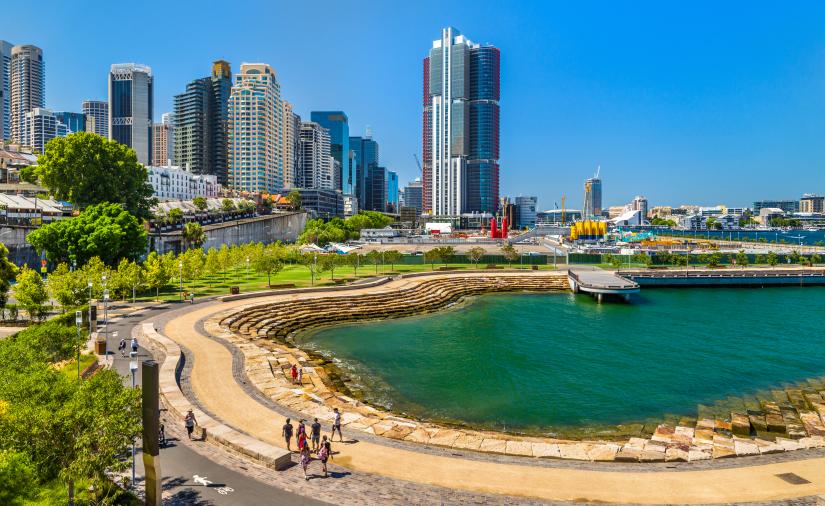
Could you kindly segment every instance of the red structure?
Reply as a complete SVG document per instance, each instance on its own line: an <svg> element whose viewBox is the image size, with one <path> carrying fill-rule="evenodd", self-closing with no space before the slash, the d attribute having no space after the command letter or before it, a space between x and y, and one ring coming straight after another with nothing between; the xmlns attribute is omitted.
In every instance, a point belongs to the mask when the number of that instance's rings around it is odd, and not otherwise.
<svg viewBox="0 0 825 506"><path fill-rule="evenodd" d="M490 221L491 232L490 233L490 237L494 239L498 237L497 222L495 218L492 218Z"/></svg>
<svg viewBox="0 0 825 506"><path fill-rule="evenodd" d="M508 220L506 216L502 218L501 227L500 238L507 239L508 237Z"/></svg>

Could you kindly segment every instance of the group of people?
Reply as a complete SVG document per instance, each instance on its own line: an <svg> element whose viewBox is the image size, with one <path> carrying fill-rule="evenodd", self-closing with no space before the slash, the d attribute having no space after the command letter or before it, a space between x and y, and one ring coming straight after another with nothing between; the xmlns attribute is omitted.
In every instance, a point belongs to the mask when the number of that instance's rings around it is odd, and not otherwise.
<svg viewBox="0 0 825 506"><path fill-rule="evenodd" d="M303 368L297 366L297 365L293 364L290 372L292 379L293 384L298 384L298 385L302 384L303 380Z"/></svg>
<svg viewBox="0 0 825 506"><path fill-rule="evenodd" d="M127 345L126 340L122 338L119 343L118 347L119 353L120 351L121 356L125 358L126 354ZM131 348L133 352L137 353L139 347L137 339L134 336L131 340Z"/></svg>
<svg viewBox="0 0 825 506"><path fill-rule="evenodd" d="M310 432L308 436L304 418L298 421L297 432L288 417L281 431L286 443L287 450L291 451L291 443L294 434L300 456L300 462L305 476L305 480L309 480L307 469L312 459L312 453L316 454L317 459L323 464L324 478L328 476L327 462L332 456L331 442L337 430L341 441L343 441L341 430L341 412L335 407L332 430L329 438L321 435L321 425L316 417L310 427Z"/></svg>

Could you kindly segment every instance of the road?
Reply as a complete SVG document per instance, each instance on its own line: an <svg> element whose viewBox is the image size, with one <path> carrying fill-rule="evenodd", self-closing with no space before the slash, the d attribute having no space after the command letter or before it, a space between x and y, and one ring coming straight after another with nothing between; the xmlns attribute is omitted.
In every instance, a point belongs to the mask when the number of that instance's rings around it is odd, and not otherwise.
<svg viewBox="0 0 825 506"><path fill-rule="evenodd" d="M256 505L267 504L290 505L320 505L324 503L274 487L221 465L198 453L179 440L183 433L182 428L170 427L168 422L169 443L161 449L160 458L163 479L164 505ZM119 340L124 337L129 344L132 328L139 322L177 305L165 304L113 318L108 330L107 348L108 352L107 358L112 368L124 376L124 384L131 385L128 354L123 358L117 351ZM142 487L143 472L142 458L138 447L137 462L137 484ZM147 350L140 346L138 354L139 362L152 357ZM136 384L141 385L140 366L136 376ZM192 444L207 444L199 441ZM101 310L98 317L104 317Z"/></svg>

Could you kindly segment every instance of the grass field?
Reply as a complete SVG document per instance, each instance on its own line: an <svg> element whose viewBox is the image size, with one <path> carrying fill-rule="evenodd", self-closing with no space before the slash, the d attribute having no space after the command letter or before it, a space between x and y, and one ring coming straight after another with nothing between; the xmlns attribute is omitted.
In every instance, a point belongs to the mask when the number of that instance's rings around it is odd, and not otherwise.
<svg viewBox="0 0 825 506"><path fill-rule="evenodd" d="M73 359L69 362L65 363L60 369L61 373L72 379L77 378L77 361ZM80 357L80 369L81 373L93 363L97 361L97 357L95 355L87 354L82 354Z"/></svg>

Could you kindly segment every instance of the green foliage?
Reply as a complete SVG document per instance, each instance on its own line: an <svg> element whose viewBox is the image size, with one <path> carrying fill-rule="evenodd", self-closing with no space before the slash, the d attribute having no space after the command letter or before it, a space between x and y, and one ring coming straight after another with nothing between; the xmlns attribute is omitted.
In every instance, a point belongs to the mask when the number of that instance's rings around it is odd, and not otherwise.
<svg viewBox="0 0 825 506"><path fill-rule="evenodd" d="M444 246L440 247L437 247L425 252L425 261L432 264L434 269L434 263L439 262L444 263L445 267L449 261L455 254L455 249L450 246Z"/></svg>
<svg viewBox="0 0 825 506"><path fill-rule="evenodd" d="M184 225L182 232L182 238L187 248L200 248L206 240L206 234L200 224L193 222L189 222Z"/></svg>
<svg viewBox="0 0 825 506"><path fill-rule="evenodd" d="M156 299L159 294L159 289L166 286L169 282L172 276L172 266L166 255L161 256L155 252L151 252L144 263L145 275L147 286L156 290Z"/></svg>
<svg viewBox="0 0 825 506"><path fill-rule="evenodd" d="M16 279L17 283L15 287L15 298L20 306L24 308L32 321L40 318L45 310L44 305L49 299L45 285L39 273L31 269L24 267L18 274Z"/></svg>
<svg viewBox="0 0 825 506"><path fill-rule="evenodd" d="M395 250L387 250L384 255L384 261L390 264L393 271L395 264L402 261L403 255L399 252Z"/></svg>
<svg viewBox="0 0 825 506"><path fill-rule="evenodd" d="M304 231L297 240L301 244L313 243L323 246L333 242L344 242L348 240L360 238L360 230L367 228L384 228L393 222L392 218L377 212L369 211L362 211L357 214L344 220L337 217L325 222L321 219L309 220L306 225Z"/></svg>
<svg viewBox="0 0 825 506"><path fill-rule="evenodd" d="M822 259L822 257L818 254L814 254L810 257L810 261L812 265L821 263Z"/></svg>
<svg viewBox="0 0 825 506"><path fill-rule="evenodd" d="M192 201L196 208L200 211L205 211L207 208L207 199L202 196L197 196Z"/></svg>
<svg viewBox="0 0 825 506"><path fill-rule="evenodd" d="M292 190L286 197L293 209L297 210L301 208L302 202L300 193L296 190Z"/></svg>
<svg viewBox="0 0 825 506"><path fill-rule="evenodd" d="M788 227L797 228L801 226L801 220L794 218L787 218L777 217L770 220L770 225L774 227Z"/></svg>
<svg viewBox="0 0 825 506"><path fill-rule="evenodd" d="M356 252L352 252L346 255L346 261L349 266L353 267L354 273L357 277L357 271L360 266L364 263L363 259L363 255Z"/></svg>
<svg viewBox="0 0 825 506"><path fill-rule="evenodd" d="M520 255L514 246L510 244L505 244L501 249L503 255L508 262L508 264L511 268L512 262L519 259Z"/></svg>
<svg viewBox="0 0 825 506"><path fill-rule="evenodd" d="M378 266L384 263L383 262L382 251L378 250L374 250L366 253L366 260L375 266L375 273L378 273Z"/></svg>
<svg viewBox="0 0 825 506"><path fill-rule="evenodd" d="M661 217L655 217L650 220L650 224L654 226L661 226L674 227L678 224L674 220L659 218Z"/></svg>
<svg viewBox="0 0 825 506"><path fill-rule="evenodd" d="M18 342L36 350L43 356L43 360L50 362L55 362L72 358L76 353L78 341L76 327L71 323L66 323L55 319L51 319L37 325L33 325L17 333L14 337ZM83 339L83 331L80 338Z"/></svg>
<svg viewBox="0 0 825 506"><path fill-rule="evenodd" d="M53 262L74 262L78 265L83 265L91 258L97 256L107 265L114 266L123 258L136 260L145 252L147 243L147 234L137 219L119 204L103 203L87 207L78 217L55 221L30 233L27 239L39 253L45 251L47 258Z"/></svg>
<svg viewBox="0 0 825 506"><path fill-rule="evenodd" d="M283 269L283 264L286 254L285 248L279 243L275 243L262 248L252 258L252 268L257 272L267 274L267 284L271 286L271 278Z"/></svg>
<svg viewBox="0 0 825 506"><path fill-rule="evenodd" d="M136 262L125 259L121 259L118 265L117 272L115 277L117 281L116 288L121 291L124 299L130 291L134 302L137 290L142 286L144 277L141 265Z"/></svg>
<svg viewBox="0 0 825 506"><path fill-rule="evenodd" d="M177 224L183 220L183 211L179 208L171 208L168 213L168 221L172 224Z"/></svg>
<svg viewBox="0 0 825 506"><path fill-rule="evenodd" d="M736 254L735 258L736 260L736 264L742 267L746 267L749 263L749 261L748 257L743 250L741 250Z"/></svg>
<svg viewBox="0 0 825 506"><path fill-rule="evenodd" d="M770 251L767 256L767 263L771 266L776 266L778 263L778 256L772 251Z"/></svg>
<svg viewBox="0 0 825 506"><path fill-rule="evenodd" d="M486 252L484 248L476 246L471 248L467 252L467 257L475 266L479 262Z"/></svg>
<svg viewBox="0 0 825 506"><path fill-rule="evenodd" d="M755 259L754 263L758 265L761 264L765 264L767 263L767 259L765 255L761 254L757 254L755 258Z"/></svg>
<svg viewBox="0 0 825 506"><path fill-rule="evenodd" d="M342 257L335 253L332 253L321 256L319 259L322 269L322 271L329 271L331 274L331 279L335 280L334 279L334 272L336 267L342 264Z"/></svg>
<svg viewBox="0 0 825 506"><path fill-rule="evenodd" d="M205 264L206 256L202 250L198 248L199 249L191 249L186 251L177 257L178 262L182 262L182 275L185 280L196 281L202 276Z"/></svg>
<svg viewBox="0 0 825 506"><path fill-rule="evenodd" d="M720 264L722 259L721 255L717 252L714 252L714 253L707 256L707 266L710 267L718 267Z"/></svg>
<svg viewBox="0 0 825 506"><path fill-rule="evenodd" d="M9 450L0 450L0 504L9 505L13 505L22 504L23 500L32 496L35 488L36 482L35 468L31 463L27 454L21 451Z"/></svg>
<svg viewBox="0 0 825 506"><path fill-rule="evenodd" d="M8 292L10 288L10 284L17 274L17 268L12 262L8 260L8 250L4 244L0 243L0 313L2 313L8 301Z"/></svg>
<svg viewBox="0 0 825 506"><path fill-rule="evenodd" d="M231 199L225 197L222 201L221 208L223 212L230 212L235 211L236 207L234 203Z"/></svg>
<svg viewBox="0 0 825 506"><path fill-rule="evenodd" d="M136 154L131 148L92 133L78 132L65 137L58 137L48 142L43 155L39 156L36 172L41 183L49 189L56 198L69 201L82 208L106 202L115 202L139 218L150 218L150 209L156 201L152 196L152 189L148 181L148 170L138 162Z"/></svg>

